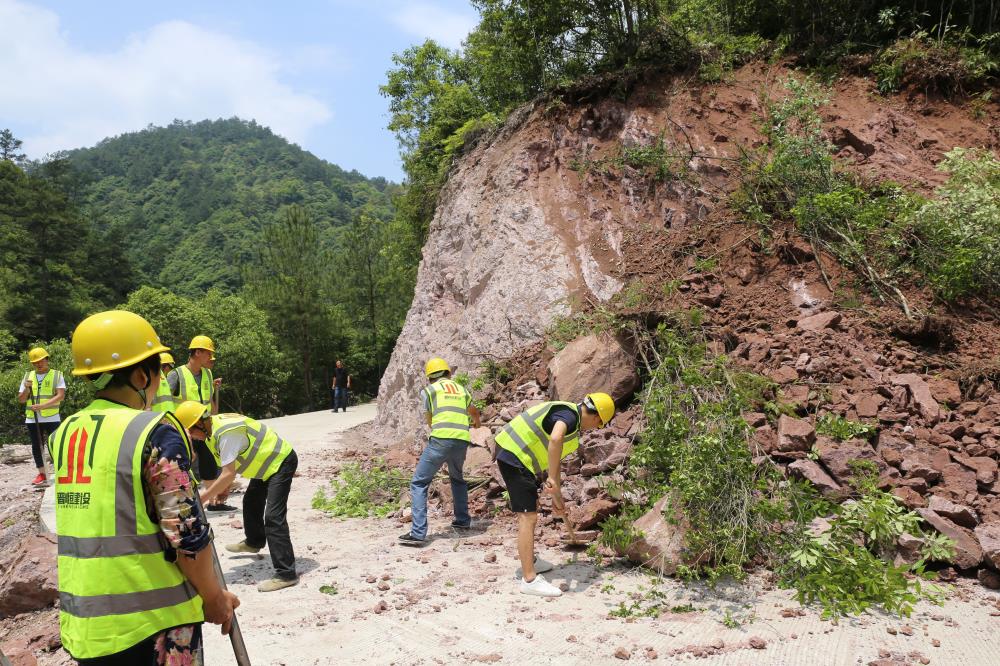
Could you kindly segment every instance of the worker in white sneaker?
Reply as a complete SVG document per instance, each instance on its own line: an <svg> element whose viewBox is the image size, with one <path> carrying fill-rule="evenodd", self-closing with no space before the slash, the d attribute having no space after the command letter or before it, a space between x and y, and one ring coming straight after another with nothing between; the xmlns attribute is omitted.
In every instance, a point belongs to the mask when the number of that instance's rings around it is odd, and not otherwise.
<svg viewBox="0 0 1000 666"><path fill-rule="evenodd" d="M553 565L536 557L534 544L539 490L543 487L552 497L554 512L565 517L565 505L561 490L561 460L578 449L581 432L606 426L615 414L615 403L607 393L589 393L579 405L569 402L546 402L530 408L510 421L496 436L496 461L507 488L511 510L518 514L518 551L522 574L519 590L525 594L549 597L561 596L561 590L547 581L541 574L553 569Z"/></svg>
<svg viewBox="0 0 1000 666"><path fill-rule="evenodd" d="M175 399L171 393L169 384L166 378L174 368L175 362L173 357L170 353L164 352L159 355L160 359L160 382L156 394L151 403L151 410L161 412L173 412L175 405Z"/></svg>
<svg viewBox="0 0 1000 666"><path fill-rule="evenodd" d="M43 454L43 449L50 434L56 430L60 423L59 405L64 400L66 393L66 384L62 372L49 368L49 354L43 347L37 347L29 350L28 357L34 369L24 376L19 388L18 401L25 405L25 423L29 432L33 458L38 472L31 484L38 487L47 485L47 478Z"/></svg>
<svg viewBox="0 0 1000 666"><path fill-rule="evenodd" d="M167 351L148 322L132 312L108 311L86 318L72 334L73 375L85 377L96 389L95 401L67 418L49 440L56 467L54 491L58 550L59 623L63 648L83 666L100 666L186 664L206 664L202 648L202 622L220 623L227 634L238 598L223 588L214 570L210 530L198 503L190 473L190 441L173 415L146 410L160 380L160 353Z"/></svg>
<svg viewBox="0 0 1000 666"><path fill-rule="evenodd" d="M220 476L201 491L202 502L207 502L228 488L238 474L250 480L243 501L243 520L246 539L236 544L226 545L228 551L238 553L257 553L267 544L275 572L274 578L260 583L257 589L262 592L274 591L298 584L294 553L287 521L287 502L298 461L294 448L273 430L253 419L239 414L223 414L212 416L207 406L189 400L177 407L176 416L192 436L203 437L210 452L222 468Z"/></svg>
<svg viewBox="0 0 1000 666"><path fill-rule="evenodd" d="M451 379L451 372L447 362L440 358L432 358L425 364L425 373L430 383L422 391L426 422L431 429L429 439L417 465L410 485L412 506L411 530L398 539L402 545L422 546L427 538L427 491L436 474L444 464L448 464L452 494L454 517L451 527L468 530L471 526L471 518L468 512L468 486L463 475L463 467L468 445L471 444L470 426L480 427L480 413L472 403L472 397L464 387Z"/></svg>

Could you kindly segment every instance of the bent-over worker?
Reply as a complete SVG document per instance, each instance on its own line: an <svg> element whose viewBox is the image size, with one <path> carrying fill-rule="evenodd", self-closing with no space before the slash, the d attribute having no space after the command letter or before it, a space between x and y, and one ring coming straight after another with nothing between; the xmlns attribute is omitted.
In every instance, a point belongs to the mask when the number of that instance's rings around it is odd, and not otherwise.
<svg viewBox="0 0 1000 666"><path fill-rule="evenodd" d="M159 353L167 351L146 319L126 311L106 311L87 318L73 332L74 376L84 376L97 390L94 402L65 420L48 441L56 466L55 497L62 646L82 665L203 664L201 624L206 620L220 625L227 634L239 598L222 587L214 571L209 526L199 508L190 471L190 441L173 415L145 410L157 390L160 377Z"/></svg>
<svg viewBox="0 0 1000 666"><path fill-rule="evenodd" d="M463 475L463 467L470 438L470 423L476 427L480 425L480 413L472 403L472 397L464 387L451 379L451 371L446 361L440 358L432 358L425 364L425 373L430 384L421 390L426 421L431 430L428 442L418 462L410 485L412 505L412 523L410 531L398 538L403 545L420 546L424 544L427 534L427 494L429 485L442 466L447 462L452 493L454 516L452 527L466 530L471 527L471 518L468 511L468 487Z"/></svg>
<svg viewBox="0 0 1000 666"><path fill-rule="evenodd" d="M298 458L291 445L262 423L241 414L223 414L212 416L206 406L189 400L177 408L177 417L193 436L203 437L210 452L222 468L221 475L201 491L202 502L207 502L228 488L238 474L250 480L243 499L243 520L246 539L238 543L225 546L228 551L238 553L257 553L267 544L275 572L275 578L259 583L258 590L266 593L298 584L294 553L287 521L287 504L293 478L297 469Z"/></svg>
<svg viewBox="0 0 1000 666"><path fill-rule="evenodd" d="M496 461L508 491L510 507L518 516L518 551L522 574L519 590L525 594L549 597L560 596L561 590L547 581L541 574L551 570L554 565L536 557L534 548L538 495L543 483L553 500L554 512L566 518L566 510L561 491L561 460L578 449L580 432L606 426L615 414L615 403L607 393L589 393L580 404L559 401L545 402L530 408L507 423L495 438L497 447Z"/></svg>

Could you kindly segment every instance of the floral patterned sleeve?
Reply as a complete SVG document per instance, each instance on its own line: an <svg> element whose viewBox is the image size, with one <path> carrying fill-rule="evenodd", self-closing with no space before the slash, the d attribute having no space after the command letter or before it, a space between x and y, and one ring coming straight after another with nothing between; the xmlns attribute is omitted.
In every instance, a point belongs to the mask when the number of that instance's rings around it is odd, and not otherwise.
<svg viewBox="0 0 1000 666"><path fill-rule="evenodd" d="M208 546L210 539L209 527L195 496L196 489L190 475L191 461L181 436L171 425L161 424L154 429L143 452L143 481L147 491L147 509L154 520L160 522L160 518L181 518L179 527L161 525L162 532L176 551L190 557Z"/></svg>

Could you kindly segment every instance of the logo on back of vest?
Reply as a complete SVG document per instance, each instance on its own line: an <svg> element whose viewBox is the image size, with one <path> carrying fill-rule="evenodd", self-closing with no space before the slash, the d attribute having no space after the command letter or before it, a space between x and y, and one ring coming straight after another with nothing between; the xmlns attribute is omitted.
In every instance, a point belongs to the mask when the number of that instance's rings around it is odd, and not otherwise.
<svg viewBox="0 0 1000 666"><path fill-rule="evenodd" d="M87 430L81 427L74 431L69 439L66 460L65 475L57 477L58 484L90 484L92 479L85 472L85 465L89 466L87 462L88 436ZM93 456L93 451L91 446L91 463ZM60 460L62 457L62 451L60 451ZM88 499L89 505L89 492Z"/></svg>

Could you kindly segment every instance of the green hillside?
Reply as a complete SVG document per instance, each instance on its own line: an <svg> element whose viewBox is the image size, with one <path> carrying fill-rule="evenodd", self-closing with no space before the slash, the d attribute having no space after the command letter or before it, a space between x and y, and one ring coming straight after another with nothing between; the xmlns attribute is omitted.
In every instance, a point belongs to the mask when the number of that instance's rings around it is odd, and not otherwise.
<svg viewBox="0 0 1000 666"><path fill-rule="evenodd" d="M251 262L263 227L275 221L286 207L297 204L303 207L320 228L321 238L332 246L336 228L348 225L362 208L380 217L390 216L389 183L383 178L368 179L355 171L348 172L309 153L254 122L232 119L192 123L177 121L166 127L154 127L104 140L94 147L64 153L78 179L75 197L89 218L104 229L120 233L139 276L138 283L157 285L180 294L197 295L214 286L232 292L241 285L240 267Z"/></svg>

